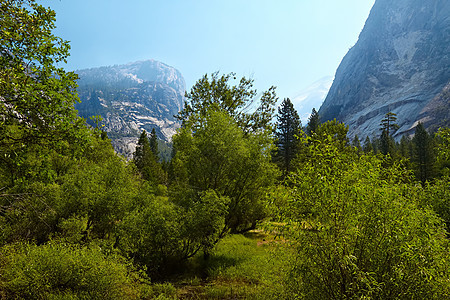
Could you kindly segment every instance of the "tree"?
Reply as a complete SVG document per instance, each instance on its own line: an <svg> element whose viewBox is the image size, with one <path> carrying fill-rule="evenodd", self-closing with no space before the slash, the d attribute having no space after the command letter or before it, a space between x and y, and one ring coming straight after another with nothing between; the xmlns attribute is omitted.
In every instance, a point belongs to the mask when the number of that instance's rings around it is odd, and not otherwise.
<svg viewBox="0 0 450 300"><path fill-rule="evenodd" d="M390 154L391 156L394 154L395 148L395 142L393 138L389 135L387 130L383 130L381 135L379 141L380 152L384 155L386 155Z"/></svg>
<svg viewBox="0 0 450 300"><path fill-rule="evenodd" d="M233 117L240 127L245 133L268 130L271 130L271 123L277 100L275 92L275 87L271 87L268 91L264 92L258 101L257 95L257 91L253 89L253 80L242 77L237 85L230 85L232 80L236 80L235 73L219 76L218 72L211 74L211 79L207 74L194 85L189 93L186 93L186 101L183 109L176 117L181 120L184 126L189 124L195 127L200 126L203 119L210 110L222 111Z"/></svg>
<svg viewBox="0 0 450 300"><path fill-rule="evenodd" d="M77 115L73 105L78 99L76 92L76 83L77 75L72 72L67 72L61 67L56 67L60 63L66 61L70 47L68 43L53 35L52 31L55 27L55 12L38 4L33 0L5 0L0 3L0 88L0 147L16 147L20 144L47 144L73 132L74 125L81 122Z"/></svg>
<svg viewBox="0 0 450 300"><path fill-rule="evenodd" d="M308 136L311 136L314 131L315 133L320 124L320 120L318 112L313 108L310 116L308 120L308 123L306 128L306 132Z"/></svg>
<svg viewBox="0 0 450 300"><path fill-rule="evenodd" d="M273 141L269 132L253 134L246 134L234 119L224 111L208 111L200 123L201 127L184 126L173 138L174 143L175 155L172 161L174 173L174 180L171 187L172 194L177 195L172 201L183 204L189 208L199 202L203 193L213 190L219 197L225 197L229 199L225 221L221 236L228 231L241 232L254 228L257 221L265 217L265 190L272 185L276 174L270 155L273 147Z"/></svg>
<svg viewBox="0 0 450 300"><path fill-rule="evenodd" d="M358 135L355 135L354 139L352 141L352 146L354 146L357 150L359 152L363 151L362 150L361 144L359 139Z"/></svg>
<svg viewBox="0 0 450 300"><path fill-rule="evenodd" d="M152 152L156 158L158 161L159 159L158 140L156 133L155 128L152 128L152 130L150 136L150 148Z"/></svg>
<svg viewBox="0 0 450 300"><path fill-rule="evenodd" d="M372 143L369 136L367 136L364 142L363 149L363 151L367 154L371 153L372 151L373 153L373 148Z"/></svg>
<svg viewBox="0 0 450 300"><path fill-rule="evenodd" d="M380 125L380 129L382 132L380 139L380 150L382 154L386 155L390 154L392 156L395 150L395 142L392 137L392 135L399 127L400 126L394 122L397 120L396 114L389 111L381 121Z"/></svg>
<svg viewBox="0 0 450 300"><path fill-rule="evenodd" d="M384 119L381 120L380 126L381 126L380 130L386 132L387 136L391 136L395 131L399 129L399 125L394 122L397 120L396 114L392 112L388 112L387 114L386 112Z"/></svg>
<svg viewBox="0 0 450 300"><path fill-rule="evenodd" d="M289 230L283 234L294 247L293 265L287 276L286 284L290 298L310 299L442 299L450 296L448 255L449 247L441 221L430 209L421 207L419 201L423 194L422 187L410 183L409 172L396 164L384 168L382 158L370 155L356 156L353 147L343 148L339 140L330 135L322 137L317 133L311 137L303 138L305 159L290 178L292 189L289 194L291 198L285 202L289 206L283 211L288 213L282 226Z"/></svg>
<svg viewBox="0 0 450 300"><path fill-rule="evenodd" d="M432 139L420 121L416 127L415 134L412 140L414 148L413 162L415 167L416 178L423 184L428 180L432 179L434 174L434 163L435 159L433 151Z"/></svg>
<svg viewBox="0 0 450 300"><path fill-rule="evenodd" d="M23 168L25 164L26 157L31 151L43 153L51 148L55 149L62 146L61 141L77 140L80 147L84 146L88 134L84 129L84 121L78 117L73 105L78 99L76 92L76 82L77 76L72 72L67 72L57 65L65 61L68 56L69 44L51 33L54 28L55 14L52 10L39 5L33 0L5 0L0 2L0 158L0 166L9 176L9 185L13 185L16 179L27 173Z"/></svg>
<svg viewBox="0 0 450 300"><path fill-rule="evenodd" d="M298 141L299 137L303 134L301 126L301 122L297 112L289 98L285 98L278 109L277 124L275 133L277 150L274 160L280 164L283 170L284 175L286 175L290 172L291 161L295 156L299 148L300 144Z"/></svg>
<svg viewBox="0 0 450 300"><path fill-rule="evenodd" d="M166 176L154 153L145 129L141 134L138 141L134 155L133 159L134 163L139 171L142 175L144 179L154 184L155 185L165 183L166 179Z"/></svg>

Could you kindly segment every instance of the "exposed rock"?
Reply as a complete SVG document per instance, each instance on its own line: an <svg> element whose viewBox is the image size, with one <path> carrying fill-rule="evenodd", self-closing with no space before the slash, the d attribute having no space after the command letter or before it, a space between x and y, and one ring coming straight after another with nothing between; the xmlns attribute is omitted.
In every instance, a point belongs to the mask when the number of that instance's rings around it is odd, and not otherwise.
<svg viewBox="0 0 450 300"><path fill-rule="evenodd" d="M333 76L327 76L318 80L297 94L292 100L292 102L298 113L300 117L302 124L306 125L311 114L313 108L319 109L327 95L333 81Z"/></svg>
<svg viewBox="0 0 450 300"><path fill-rule="evenodd" d="M117 66L96 68L77 71L80 78L78 82L79 86L78 91L81 101L76 107L80 115L89 120L89 116L100 115L103 119L103 128L111 139L117 152L121 153L130 158L135 149L139 134L144 130L150 132L154 127L159 138L168 142L180 124L174 117L182 108L184 102L185 82L180 72L173 68L162 63L153 60L149 60Z"/></svg>
<svg viewBox="0 0 450 300"><path fill-rule="evenodd" d="M379 135L380 121L387 112L397 113L397 123L401 126L394 136L398 137L406 133L411 133L419 120L423 121L428 128L433 129L439 126L450 126L449 117L444 121L441 114L448 115L448 85L450 81L450 0L376 0L370 14L355 46L351 48L342 61L338 69L332 86L319 112L322 121L336 119L350 126L349 135L362 137Z"/></svg>

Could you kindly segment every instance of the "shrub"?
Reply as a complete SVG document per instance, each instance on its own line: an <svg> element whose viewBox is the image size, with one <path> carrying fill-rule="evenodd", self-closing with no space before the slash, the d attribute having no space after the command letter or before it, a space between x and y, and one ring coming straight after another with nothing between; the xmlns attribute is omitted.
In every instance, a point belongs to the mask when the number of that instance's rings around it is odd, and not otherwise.
<svg viewBox="0 0 450 300"><path fill-rule="evenodd" d="M0 290L6 299L18 298L23 299L138 299L140 292L136 281L139 277L136 273L130 272L128 263L121 257L113 256L106 257L99 249L80 248L69 244L51 242L47 244L39 246L31 244L18 244L6 246L1 249L0 264Z"/></svg>

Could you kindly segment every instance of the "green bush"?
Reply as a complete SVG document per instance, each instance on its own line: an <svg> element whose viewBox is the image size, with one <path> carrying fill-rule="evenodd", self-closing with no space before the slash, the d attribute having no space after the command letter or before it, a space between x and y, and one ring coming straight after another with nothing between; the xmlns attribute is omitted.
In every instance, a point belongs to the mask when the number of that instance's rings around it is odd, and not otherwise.
<svg viewBox="0 0 450 300"><path fill-rule="evenodd" d="M31 244L14 244L1 248L0 263L0 295L6 299L18 298L23 299L136 299L140 297L138 282L139 276L129 270L129 265L122 258L115 256L106 257L99 249L80 248L72 245L52 242L39 246Z"/></svg>
<svg viewBox="0 0 450 300"><path fill-rule="evenodd" d="M450 297L449 267L448 262L449 241L445 237L442 221L431 210L420 207L418 203L423 189L408 182L408 173L394 163L389 168L383 167L383 161L377 157L365 156L359 157L353 154L350 148L344 147L331 136L322 139L308 138L306 155L291 182L293 191L290 203L291 212L289 240L295 241L296 259L292 269L287 278L289 298L314 299L443 299Z"/></svg>

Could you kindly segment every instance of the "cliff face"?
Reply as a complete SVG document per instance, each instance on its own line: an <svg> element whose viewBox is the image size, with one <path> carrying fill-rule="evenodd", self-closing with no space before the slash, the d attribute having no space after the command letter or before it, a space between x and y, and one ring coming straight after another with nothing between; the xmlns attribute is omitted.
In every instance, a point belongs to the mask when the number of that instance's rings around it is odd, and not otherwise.
<svg viewBox="0 0 450 300"><path fill-rule="evenodd" d="M78 91L81 102L75 106L82 117L88 118L94 115L100 115L103 119L103 128L111 139L116 151L130 158L135 148L139 135L144 129L148 132L155 128L159 139L169 141L179 125L174 116L181 110L184 101L185 83L181 73L175 69L157 61L150 60L117 66L96 68L77 71L80 78L78 82L79 86Z"/></svg>
<svg viewBox="0 0 450 300"><path fill-rule="evenodd" d="M370 14L355 46L349 50L339 66L332 86L319 112L322 121L336 119L350 126L350 138L356 134L360 137L379 135L379 124L384 115L390 111L396 113L400 127L395 136L411 133L419 120L431 128L444 125L450 126L449 120L443 121L441 111L435 107L448 107L448 85L450 81L450 0L376 0Z"/></svg>

